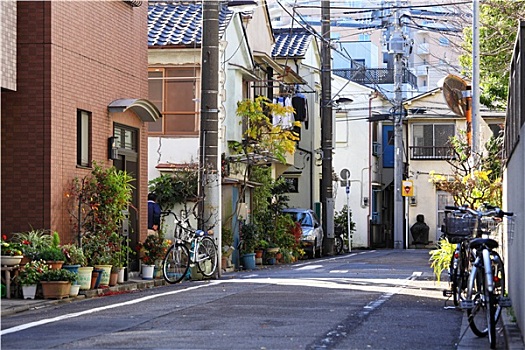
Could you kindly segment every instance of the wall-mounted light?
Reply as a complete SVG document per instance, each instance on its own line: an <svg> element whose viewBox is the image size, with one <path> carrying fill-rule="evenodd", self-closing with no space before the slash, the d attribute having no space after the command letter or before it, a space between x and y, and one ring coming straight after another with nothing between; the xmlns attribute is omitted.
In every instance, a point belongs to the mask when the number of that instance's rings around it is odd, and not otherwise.
<svg viewBox="0 0 525 350"><path fill-rule="evenodd" d="M108 138L108 159L113 160L119 160L117 143L117 138L113 136Z"/></svg>

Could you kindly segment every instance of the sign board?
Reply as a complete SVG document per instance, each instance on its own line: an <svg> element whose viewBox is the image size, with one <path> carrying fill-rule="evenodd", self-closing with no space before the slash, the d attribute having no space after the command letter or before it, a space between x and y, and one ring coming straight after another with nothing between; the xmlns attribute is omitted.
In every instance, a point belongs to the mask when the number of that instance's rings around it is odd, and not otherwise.
<svg viewBox="0 0 525 350"><path fill-rule="evenodd" d="M350 178L351 174L349 169L345 168L344 168L340 171L340 175L341 179L346 181L351 179Z"/></svg>
<svg viewBox="0 0 525 350"><path fill-rule="evenodd" d="M406 197L410 197L414 196L413 180L403 180L402 183L402 196Z"/></svg>

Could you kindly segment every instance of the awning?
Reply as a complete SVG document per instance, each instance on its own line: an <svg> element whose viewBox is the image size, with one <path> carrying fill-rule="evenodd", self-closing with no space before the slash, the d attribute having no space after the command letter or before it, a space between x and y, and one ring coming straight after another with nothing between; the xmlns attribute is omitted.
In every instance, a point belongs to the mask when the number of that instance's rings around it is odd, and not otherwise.
<svg viewBox="0 0 525 350"><path fill-rule="evenodd" d="M271 57L266 54L266 53L258 51L254 51L254 61L260 64L264 64L272 68L275 72L277 74L283 77L283 82L287 84L306 84L307 82L300 76L288 66L282 66L278 63Z"/></svg>
<svg viewBox="0 0 525 350"><path fill-rule="evenodd" d="M161 114L155 105L149 101L145 99L118 99L111 102L108 106L108 112L113 113L125 112L129 110L133 111L143 122L154 122L160 118L161 118Z"/></svg>

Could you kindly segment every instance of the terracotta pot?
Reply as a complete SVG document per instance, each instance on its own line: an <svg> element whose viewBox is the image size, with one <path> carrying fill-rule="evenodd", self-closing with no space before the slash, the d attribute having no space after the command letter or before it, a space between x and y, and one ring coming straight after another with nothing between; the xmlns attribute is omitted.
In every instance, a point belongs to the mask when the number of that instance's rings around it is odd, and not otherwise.
<svg viewBox="0 0 525 350"><path fill-rule="evenodd" d="M119 274L118 272L114 272L112 271L110 275L109 284L109 286L113 286L117 285Z"/></svg>
<svg viewBox="0 0 525 350"><path fill-rule="evenodd" d="M71 287L71 282L67 281L41 281L43 295L45 299L61 299L69 296L70 291Z"/></svg>
<svg viewBox="0 0 525 350"><path fill-rule="evenodd" d="M52 270L56 270L61 269L64 263L64 261L46 261L46 264L48 264L50 269Z"/></svg>
<svg viewBox="0 0 525 350"><path fill-rule="evenodd" d="M262 250L257 250L255 253L255 258L262 258L263 254L264 251Z"/></svg>

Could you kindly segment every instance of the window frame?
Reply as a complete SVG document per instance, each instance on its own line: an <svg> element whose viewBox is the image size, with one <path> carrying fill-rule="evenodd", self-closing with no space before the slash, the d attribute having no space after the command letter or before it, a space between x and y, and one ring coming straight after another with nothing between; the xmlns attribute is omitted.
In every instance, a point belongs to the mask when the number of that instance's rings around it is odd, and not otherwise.
<svg viewBox="0 0 525 350"><path fill-rule="evenodd" d="M77 109L77 144L76 165L79 167L91 167L92 159L92 113L88 111L80 109Z"/></svg>
<svg viewBox="0 0 525 350"><path fill-rule="evenodd" d="M410 153L411 159L416 160L443 160L452 158L454 154L452 145L449 146L445 145L436 145L436 126L448 126L453 128L452 132L449 136L449 138L456 135L456 123L416 123L412 124L411 137L411 142L412 146L410 148L411 152ZM416 145L416 136L415 127L424 127L426 126L432 126L432 145L430 146ZM425 154L428 153L423 150L427 148L431 148L432 154ZM420 153L422 150L424 154ZM426 137L421 137L426 139Z"/></svg>
<svg viewBox="0 0 525 350"><path fill-rule="evenodd" d="M150 72L162 72L161 98L159 107L159 101L155 101L151 98L152 92L149 90L150 100L155 103L161 113L162 117L157 121L148 125L148 134L154 136L180 136L185 137L198 136L200 128L200 111L199 94L201 89L200 78L200 67L191 65L183 65L175 67L148 67L148 83L149 89L151 89L150 83L152 79L160 79L150 77ZM175 110L171 111L165 110L169 104L167 91L174 88L167 85L169 81L178 80L192 80L194 94L193 97L194 111ZM193 116L194 129L190 131L172 130L168 130L169 124L178 122L172 119L177 116ZM193 76L171 77L167 74L177 70L194 70ZM156 130L151 130L151 128L159 124L161 125L160 131Z"/></svg>

